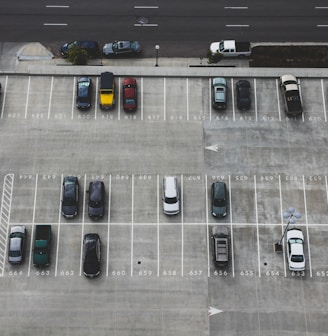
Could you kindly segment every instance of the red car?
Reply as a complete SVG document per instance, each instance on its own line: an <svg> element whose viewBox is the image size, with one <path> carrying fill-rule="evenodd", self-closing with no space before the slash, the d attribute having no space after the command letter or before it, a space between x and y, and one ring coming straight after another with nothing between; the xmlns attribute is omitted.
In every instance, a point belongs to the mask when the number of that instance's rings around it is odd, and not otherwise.
<svg viewBox="0 0 328 336"><path fill-rule="evenodd" d="M123 87L123 108L125 112L135 112L137 109L137 84L136 79L132 78L125 78L122 83Z"/></svg>

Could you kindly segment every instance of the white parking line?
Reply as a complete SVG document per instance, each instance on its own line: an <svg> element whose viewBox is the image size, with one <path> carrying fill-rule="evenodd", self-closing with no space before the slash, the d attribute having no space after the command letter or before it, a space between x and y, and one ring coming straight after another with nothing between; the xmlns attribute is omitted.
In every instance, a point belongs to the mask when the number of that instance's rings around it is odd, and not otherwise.
<svg viewBox="0 0 328 336"><path fill-rule="evenodd" d="M29 97L30 86L31 80L31 76L29 76L28 79L27 93L26 95L25 110L25 115L24 117L26 120L27 116L28 107Z"/></svg>
<svg viewBox="0 0 328 336"><path fill-rule="evenodd" d="M231 198L232 200L231 193L231 175L228 176L229 192L229 201L230 223L230 227L231 245L230 243L231 249L232 268L232 276L235 277L235 272L234 253L234 237L233 233L232 216L232 203Z"/></svg>
<svg viewBox="0 0 328 336"><path fill-rule="evenodd" d="M254 101L255 117L256 119L254 120L258 121L258 116L257 101L257 94L256 96L257 84L256 79L255 77L253 81L254 93Z"/></svg>
<svg viewBox="0 0 328 336"><path fill-rule="evenodd" d="M236 119L235 115L236 115L235 111L234 96L234 82L232 77L231 80L231 99L232 103L233 117L233 121L237 120Z"/></svg>
<svg viewBox="0 0 328 336"><path fill-rule="evenodd" d="M57 276L58 272L58 263L59 247L59 243L61 220L61 200L63 189L63 174L61 174L61 178L59 198L59 202L58 221L58 236L56 250L56 256L55 273L55 277Z"/></svg>
<svg viewBox="0 0 328 336"><path fill-rule="evenodd" d="M302 96L301 85L301 81L302 80L298 79L298 84L300 96L300 98L302 106L304 106ZM304 120L304 111L302 114L302 120L304 123L305 118Z"/></svg>
<svg viewBox="0 0 328 336"><path fill-rule="evenodd" d="M99 77L97 77L96 80L96 86L95 103L94 101L95 109L95 120L97 119L97 115L98 107L99 106L98 103L98 91L99 81Z"/></svg>
<svg viewBox="0 0 328 336"><path fill-rule="evenodd" d="M83 240L84 236L85 218L85 214L84 208L86 197L86 191L85 193L86 187L86 173L84 176L84 186L83 191L84 189L83 197L82 214L82 227L81 234L80 251L80 269L79 274L81 277L82 273L83 253ZM79 192L81 192L80 189Z"/></svg>
<svg viewBox="0 0 328 336"><path fill-rule="evenodd" d="M326 123L327 121L326 105L325 102L325 94L323 82L323 79L321 79L321 89L322 93L323 105L324 119Z"/></svg>
<svg viewBox="0 0 328 336"><path fill-rule="evenodd" d="M33 204L32 223L32 229L31 236L32 238L30 244L30 252L29 259L28 272L27 272L29 277L30 275L31 265L33 262L32 254L33 250L33 246L34 240L33 242L35 223L35 218L36 204L37 192L38 178L38 174L36 174L35 181L34 200Z"/></svg>
<svg viewBox="0 0 328 336"><path fill-rule="evenodd" d="M144 90L144 85L143 76L141 79L141 93L139 93L141 96L141 118L142 122L144 118L144 102L143 98L144 98L143 94Z"/></svg>
<svg viewBox="0 0 328 336"><path fill-rule="evenodd" d="M303 187L304 203L305 215L304 213L305 219L306 228L307 236L308 256L309 262L310 277L312 278L312 267L311 256L310 241L309 236L308 221L307 206L307 202L305 184L305 179L304 175L302 176L303 182Z"/></svg>
<svg viewBox="0 0 328 336"><path fill-rule="evenodd" d="M206 223L207 241L207 247L208 245L207 252L208 276L209 278L210 276L210 253L209 248L210 244L209 237L210 236L209 227L208 213L209 209L208 202L207 185L208 181L207 175L205 175L204 180L205 178L204 188L205 200L206 218Z"/></svg>
<svg viewBox="0 0 328 336"><path fill-rule="evenodd" d="M74 116L75 100L75 93L76 81L76 77L74 77L73 82L72 98L71 113L71 118L72 120Z"/></svg>
<svg viewBox="0 0 328 336"><path fill-rule="evenodd" d="M279 90L280 92L279 87L279 83L278 79L274 80L276 81L276 88L277 100L278 112L278 116L280 122L281 120L281 110L279 97L280 93Z"/></svg>
<svg viewBox="0 0 328 336"><path fill-rule="evenodd" d="M160 267L159 269L160 263L160 248L159 231L159 208L160 198L159 181L159 175L157 175L157 275L159 278L159 273Z"/></svg>
<svg viewBox="0 0 328 336"><path fill-rule="evenodd" d="M111 224L110 220L111 216L111 191L112 187L111 174L109 176L108 196L108 216L107 223L108 227L107 234L107 250L106 261L107 259L106 268L106 275L108 278L109 272L109 259L110 241L110 228Z"/></svg>
<svg viewBox="0 0 328 336"><path fill-rule="evenodd" d="M50 119L51 106L52 100L53 86L54 80L54 76L52 76L51 79L50 92L49 96L48 111L48 117L46 118Z"/></svg>
<svg viewBox="0 0 328 336"><path fill-rule="evenodd" d="M3 97L2 103L1 114L1 119L3 118L4 112L4 108L6 99L7 87L8 79L8 75L4 78L6 78L5 83Z"/></svg>
<svg viewBox="0 0 328 336"><path fill-rule="evenodd" d="M207 92L211 93L209 95L209 111L210 121L212 121L212 102L211 97L212 95L211 88L212 90L211 85L211 78L208 79L209 83L209 87L208 89L209 91Z"/></svg>
<svg viewBox="0 0 328 336"><path fill-rule="evenodd" d="M325 181L326 195L326 201L328 205L328 187L327 176L325 176Z"/></svg>
<svg viewBox="0 0 328 336"><path fill-rule="evenodd" d="M281 236L283 235L284 231L284 222L283 213L282 196L281 180L281 176L279 175L278 175L279 193L280 204L281 226ZM284 277L288 276L287 275L286 266L286 257L284 245L284 237L282 238L283 252L283 259ZM280 237L279 239L281 239Z"/></svg>
<svg viewBox="0 0 328 336"><path fill-rule="evenodd" d="M119 88L118 93L118 105L117 103L118 109L118 120L122 119L121 118L121 97L120 99L121 95L120 97L121 93L121 91ZM119 83L118 87L121 88L121 77L119 77Z"/></svg>
<svg viewBox="0 0 328 336"><path fill-rule="evenodd" d="M164 82L163 86L164 86L163 98L164 102L163 100L164 117L164 121L166 121L166 77L164 77Z"/></svg>
<svg viewBox="0 0 328 336"><path fill-rule="evenodd" d="M257 184L256 175L254 175L254 194L255 212L256 225L257 245L258 264L258 276L261 277L260 257L260 249L259 232L258 213L258 209L257 204L258 203L257 198Z"/></svg>
<svg viewBox="0 0 328 336"><path fill-rule="evenodd" d="M186 109L187 117L187 121L189 121L189 81L187 77L186 80Z"/></svg>
<svg viewBox="0 0 328 336"><path fill-rule="evenodd" d="M181 194L180 198L181 210L181 275L183 278L184 272L184 232L183 213L183 175L181 175L181 179L180 183L181 187Z"/></svg>
<svg viewBox="0 0 328 336"><path fill-rule="evenodd" d="M133 276L133 258L134 248L133 250L134 244L134 174L132 174L131 182L132 184L131 191L132 195L131 202L131 258L130 263L131 261L131 265L130 274L132 278Z"/></svg>

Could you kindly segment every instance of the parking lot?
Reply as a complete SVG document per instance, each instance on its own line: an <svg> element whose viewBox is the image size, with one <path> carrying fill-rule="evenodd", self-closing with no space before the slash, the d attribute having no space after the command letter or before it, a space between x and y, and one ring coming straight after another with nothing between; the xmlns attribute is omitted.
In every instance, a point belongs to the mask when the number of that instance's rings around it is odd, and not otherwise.
<svg viewBox="0 0 328 336"><path fill-rule="evenodd" d="M23 317L18 319L16 331L29 330L30 334L44 334L44 330L71 335L86 335L90 324L97 325L98 335L105 335L112 329L118 335L164 335L218 335L220 329L226 335L269 335L279 330L286 330L292 335L320 335L327 330L323 313L327 307L324 296L328 282L327 254L328 220L327 120L326 115L328 80L319 78L300 79L304 110L303 118L286 119L278 86L278 78L249 78L252 88L252 106L249 112L237 111L234 87L238 78L228 78L228 107L224 113L211 109L210 78L137 78L139 87L139 108L135 114L125 113L121 105L120 87L123 78L116 78L117 105L113 111L103 112L97 105L98 78L93 76L93 104L89 112L81 112L75 106L75 76L2 76L1 117L2 162L1 187L0 273L3 284L2 300L11 312L19 310ZM302 214L296 225L302 229L305 239L306 272L289 272L285 253L274 253L274 243L280 240L287 223L281 214L292 205ZM102 244L102 274L97 280L85 280L82 270L82 237L89 232L99 232ZM36 269L32 262L33 234L37 224L51 224L53 235L50 268ZM78 217L67 221L61 214L61 184L65 175L78 175L80 187L80 204ZM12 225L26 225L28 234L25 264L16 267L7 262L8 231ZM229 266L225 269L218 269L213 266L211 230L213 225L228 225L230 232ZM165 175L177 175L181 192L181 213L176 216L164 216L162 206L162 180ZM87 215L87 190L90 180L103 180L106 188L106 203L105 218L93 222ZM214 181L226 181L229 196L228 217L217 221L211 214L210 187ZM8 336L12 330L12 319L1 318L3 334ZM23 294L29 298L29 313L21 308ZM219 310L209 318L210 307Z"/></svg>

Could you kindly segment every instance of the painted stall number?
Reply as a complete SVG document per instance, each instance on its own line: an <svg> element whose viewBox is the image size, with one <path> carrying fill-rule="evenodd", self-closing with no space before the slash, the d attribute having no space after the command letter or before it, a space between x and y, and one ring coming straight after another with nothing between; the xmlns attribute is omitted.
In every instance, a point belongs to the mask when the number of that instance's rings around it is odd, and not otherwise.
<svg viewBox="0 0 328 336"><path fill-rule="evenodd" d="M111 272L112 276L117 276L117 277L121 276L125 276L126 274L127 273L123 270L115 270Z"/></svg>
<svg viewBox="0 0 328 336"><path fill-rule="evenodd" d="M9 271L8 275L14 277L17 276L22 276L23 275L23 271Z"/></svg>
<svg viewBox="0 0 328 336"><path fill-rule="evenodd" d="M46 270L41 270L43 271L37 271L34 273L38 276L49 276L50 275L50 271Z"/></svg>
<svg viewBox="0 0 328 336"><path fill-rule="evenodd" d="M255 274L253 270L243 270L245 271L241 271L240 274L242 276L250 277L255 275Z"/></svg>
<svg viewBox="0 0 328 336"><path fill-rule="evenodd" d="M317 277L328 277L328 271L317 271L316 274Z"/></svg>
<svg viewBox="0 0 328 336"><path fill-rule="evenodd" d="M271 270L273 271L267 270L269 271L266 271L265 275L269 277L275 277L280 275L279 272L280 271L275 271Z"/></svg>
<svg viewBox="0 0 328 336"><path fill-rule="evenodd" d="M72 270L66 270L65 272L63 269L60 273L61 276L74 276L74 271Z"/></svg>
<svg viewBox="0 0 328 336"><path fill-rule="evenodd" d="M201 276L203 272L202 270L193 270L189 271L189 276Z"/></svg>
<svg viewBox="0 0 328 336"><path fill-rule="evenodd" d="M224 276L222 277L228 276L228 272L225 270L215 270L214 272L214 276Z"/></svg>
<svg viewBox="0 0 328 336"><path fill-rule="evenodd" d="M177 271L175 270L164 270L162 274L164 276L175 276L177 275Z"/></svg>
<svg viewBox="0 0 328 336"><path fill-rule="evenodd" d="M151 276L152 275L152 271L150 269L149 271L145 270L142 270L138 272L138 276Z"/></svg>
<svg viewBox="0 0 328 336"><path fill-rule="evenodd" d="M301 277L305 276L305 272L303 271L292 271L291 274L293 277Z"/></svg>

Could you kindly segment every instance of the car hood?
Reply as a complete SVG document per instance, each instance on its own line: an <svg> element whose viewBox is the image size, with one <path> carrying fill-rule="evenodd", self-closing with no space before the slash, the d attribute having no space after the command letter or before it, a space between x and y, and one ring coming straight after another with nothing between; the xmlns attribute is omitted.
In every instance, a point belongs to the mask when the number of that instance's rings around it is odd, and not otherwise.
<svg viewBox="0 0 328 336"><path fill-rule="evenodd" d="M77 206L75 205L63 205L62 207L62 211L64 216L72 217L76 215L77 213Z"/></svg>
<svg viewBox="0 0 328 336"><path fill-rule="evenodd" d="M169 214L175 214L179 212L179 202L177 202L173 204L169 204L164 202L163 206L164 212L164 213Z"/></svg>
<svg viewBox="0 0 328 336"><path fill-rule="evenodd" d="M90 217L103 217L104 211L104 206L98 207L90 207L89 205L88 212Z"/></svg>
<svg viewBox="0 0 328 336"><path fill-rule="evenodd" d="M100 262L96 260L95 260L88 262L84 262L84 266L83 271L85 276L92 277L98 276L100 273Z"/></svg>
<svg viewBox="0 0 328 336"><path fill-rule="evenodd" d="M103 49L103 53L105 54L109 54L113 53L113 43L108 43L104 45Z"/></svg>
<svg viewBox="0 0 328 336"><path fill-rule="evenodd" d="M225 206L221 207L217 206L212 206L212 213L217 215L218 216L226 216L227 214L227 207Z"/></svg>

